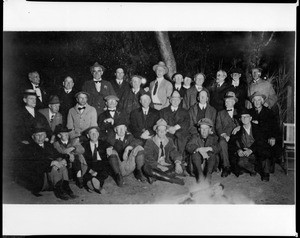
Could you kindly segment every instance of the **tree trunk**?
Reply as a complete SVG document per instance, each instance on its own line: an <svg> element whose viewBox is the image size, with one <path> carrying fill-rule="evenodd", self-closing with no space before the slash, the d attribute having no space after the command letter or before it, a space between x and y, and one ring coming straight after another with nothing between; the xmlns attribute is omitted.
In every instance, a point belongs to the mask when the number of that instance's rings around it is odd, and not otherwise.
<svg viewBox="0 0 300 238"><path fill-rule="evenodd" d="M169 38L168 33L169 32L164 32L158 31L160 32L155 32L156 39L159 47L160 53L162 57L163 60L166 64L169 69L169 71L167 75L170 80L172 76L175 72L176 74L176 62L173 53Z"/></svg>

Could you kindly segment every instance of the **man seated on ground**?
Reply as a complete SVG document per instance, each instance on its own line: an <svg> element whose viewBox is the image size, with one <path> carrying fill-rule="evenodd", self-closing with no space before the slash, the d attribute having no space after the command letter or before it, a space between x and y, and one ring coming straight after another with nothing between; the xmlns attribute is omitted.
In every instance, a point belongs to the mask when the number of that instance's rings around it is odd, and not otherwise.
<svg viewBox="0 0 300 238"><path fill-rule="evenodd" d="M93 190L100 194L106 192L103 187L105 180L110 174L116 181L117 185L121 187L123 184L123 178L120 170L118 158L114 156L107 157L107 150L110 146L107 141L104 141L99 138L100 134L100 130L98 126L94 126L89 128L85 131L86 135L89 140L82 144L85 150L84 157L87 163L88 167L87 171L83 177L84 182L84 186L88 191Z"/></svg>
<svg viewBox="0 0 300 238"><path fill-rule="evenodd" d="M190 134L197 134L198 132L197 128L197 124L201 118L209 118L213 123L214 126L215 124L217 113L216 109L212 107L209 103L209 92L207 89L203 88L197 95L197 99L198 103L196 103L192 106L190 108L188 112L189 112L190 120L190 129L189 127Z"/></svg>
<svg viewBox="0 0 300 238"><path fill-rule="evenodd" d="M169 126L167 136L168 137L172 138L177 149L179 153L183 156L184 154L185 146L187 142L189 134L189 130L190 120L189 115L187 110L183 109L180 105L182 98L178 91L174 91L169 99L171 105L161 110L160 113L161 118L165 120Z"/></svg>
<svg viewBox="0 0 300 238"><path fill-rule="evenodd" d="M114 129L114 124L115 120L117 120L121 117L125 117L124 113L117 109L117 107L119 99L117 96L113 95L108 95L110 96L105 97L106 105L107 109L99 115L98 120L97 122L100 129L100 131L101 139L105 140L109 132L113 131Z"/></svg>
<svg viewBox="0 0 300 238"><path fill-rule="evenodd" d="M49 97L48 108L44 108L39 110L40 113L45 116L50 127L53 133L51 137L50 143L54 143L55 138L54 131L57 125L58 125L63 123L63 119L62 115L59 111L60 107L60 101L57 95L52 95Z"/></svg>
<svg viewBox="0 0 300 238"><path fill-rule="evenodd" d="M153 127L159 118L159 111L155 109L150 107L151 99L151 97L149 93L144 93L140 98L140 102L142 106L141 108L138 108L134 110L130 113L130 118L129 131L133 134L135 138L142 140L144 144L145 143L147 139L151 138L154 134Z"/></svg>
<svg viewBox="0 0 300 238"><path fill-rule="evenodd" d="M217 162L217 155L220 151L220 147L218 142L218 138L213 132L213 122L208 118L201 118L198 123L198 128L199 134L194 134L192 138L188 142L186 147L187 151L191 154L194 171L195 176L198 183L206 178L210 183L212 175Z"/></svg>
<svg viewBox="0 0 300 238"><path fill-rule="evenodd" d="M67 163L66 160L67 156L59 153L55 150L51 144L45 141L46 137L46 129L37 124L32 133L32 140L30 144L24 146L23 154L24 156L20 162L22 170L21 178L25 181L26 185L32 193L36 196L41 196L40 192L48 190L53 188L55 196L63 200L68 200L68 198L76 198L76 197L69 186L69 182L68 171L66 167Z"/></svg>
<svg viewBox="0 0 300 238"><path fill-rule="evenodd" d="M250 98L250 100L253 104L253 108L250 109L249 112L252 118L252 122L258 125L260 129L263 133L262 134L270 146L271 148L272 158L270 166L270 173L274 173L275 167L275 162L281 163L279 158L282 154L282 150L280 140L279 126L276 124L276 120L273 111L265 106L263 106L266 99L266 97L263 93L255 92Z"/></svg>
<svg viewBox="0 0 300 238"><path fill-rule="evenodd" d="M76 183L79 188L83 188L83 179L82 177L85 173L87 169L87 165L85 160L83 156L84 150L82 146L79 141L79 137L74 138L70 139L69 133L71 130L59 124L55 129L55 133L58 138L54 143L54 147L59 153L68 155L69 156L68 163L69 161L69 166L72 177L76 177Z"/></svg>
<svg viewBox="0 0 300 238"><path fill-rule="evenodd" d="M143 155L141 155L144 149L141 145L142 141L134 138L133 135L127 132L127 121L123 118L119 118L114 124L114 131L109 132L107 139L107 141L110 145L107 150L107 157L115 157L118 159L121 173L122 176L126 176L130 174L135 171L135 177L140 181L144 182L145 180L142 174L141 168L143 164Z"/></svg>
<svg viewBox="0 0 300 238"><path fill-rule="evenodd" d="M241 169L247 171L251 176L255 176L257 169L261 174L261 179L264 181L269 181L269 170L271 154L271 147L268 143L268 141L264 139L264 133L258 125L251 122L252 118L249 111L247 109L243 109L240 114L240 118L242 122L241 128L234 137L235 145L235 157L233 162L234 172L237 177L242 173Z"/></svg>
<svg viewBox="0 0 300 238"><path fill-rule="evenodd" d="M236 119L237 113L234 107L235 103L239 100L236 97L234 92L228 91L230 92L227 92L224 98L225 102L225 107L227 108L223 110L218 112L216 122L216 130L217 134L219 137L219 141L221 149L220 155L222 164L222 172L221 176L223 177L227 177L230 173L230 163L229 158L230 156L228 152L230 149L227 148L232 146L232 140L230 140L232 133L234 129L240 126L239 122L237 118Z"/></svg>
<svg viewBox="0 0 300 238"><path fill-rule="evenodd" d="M148 180L150 184L153 182L152 178L172 183L175 183L180 185L184 185L184 181L175 176L179 174L183 174L183 169L181 163L182 159L182 155L177 151L172 139L166 136L168 127L167 122L163 119L159 119L156 124L153 128L156 133L154 137L147 140L145 144L144 149L145 162L142 168L144 174Z"/></svg>
<svg viewBox="0 0 300 238"><path fill-rule="evenodd" d="M75 138L76 137L81 136L81 133L91 126L97 126L97 114L96 109L88 104L88 98L89 94L83 91L80 91L82 92L78 92L75 96L77 101L77 104L69 110L67 122L67 128L72 130L70 133L71 138ZM82 139L85 137L83 136L80 138Z"/></svg>

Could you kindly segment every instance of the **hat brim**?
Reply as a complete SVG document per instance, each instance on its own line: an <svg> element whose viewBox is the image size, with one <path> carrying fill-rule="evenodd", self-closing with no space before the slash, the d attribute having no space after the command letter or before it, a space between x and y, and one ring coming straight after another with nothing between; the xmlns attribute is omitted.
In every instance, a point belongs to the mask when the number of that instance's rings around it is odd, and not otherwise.
<svg viewBox="0 0 300 238"><path fill-rule="evenodd" d="M259 96L263 98L263 100L266 100L266 96L263 94L259 94L255 95L250 96L250 98L249 98L252 103L253 98Z"/></svg>
<svg viewBox="0 0 300 238"><path fill-rule="evenodd" d="M231 96L225 96L224 99L225 100L230 98L235 100L235 102L238 102L238 98Z"/></svg>
<svg viewBox="0 0 300 238"><path fill-rule="evenodd" d="M83 94L87 95L88 98L90 95L90 94L86 92L81 91L75 94L75 98L79 97L78 96L78 95Z"/></svg>
<svg viewBox="0 0 300 238"><path fill-rule="evenodd" d="M166 74L170 71L169 70L166 66L158 65L159 64L153 66L153 70L156 71L157 67L161 67L164 68L165 72L164 74Z"/></svg>
<svg viewBox="0 0 300 238"><path fill-rule="evenodd" d="M95 129L100 133L100 128L97 126L93 126L91 127L90 127L83 131L82 133L86 135L88 134L90 130Z"/></svg>
<svg viewBox="0 0 300 238"><path fill-rule="evenodd" d="M162 126L166 127L167 131L170 127L169 125L154 125L153 128L154 132L157 128L157 127Z"/></svg>

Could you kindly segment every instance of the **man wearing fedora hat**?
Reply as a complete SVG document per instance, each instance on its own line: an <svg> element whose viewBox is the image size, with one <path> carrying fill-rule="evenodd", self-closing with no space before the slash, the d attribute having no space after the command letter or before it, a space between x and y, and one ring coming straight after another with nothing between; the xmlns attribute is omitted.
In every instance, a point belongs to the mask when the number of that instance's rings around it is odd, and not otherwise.
<svg viewBox="0 0 300 238"><path fill-rule="evenodd" d="M252 117L252 123L257 124L263 133L262 135L271 147L272 157L270 168L270 172L273 173L275 168L275 161L280 162L279 158L282 154L282 150L280 145L283 144L279 141L281 140L279 125L278 127L275 117L276 118L272 110L265 106L264 107L264 103L266 99L266 95L260 92L255 92L249 98L253 105L253 108L250 109L249 112Z"/></svg>
<svg viewBox="0 0 300 238"><path fill-rule="evenodd" d="M118 103L119 99L117 96L113 95L109 95L105 97L106 106L106 110L99 115L98 118L97 123L100 129L100 134L103 140L104 139L106 138L109 132L114 130L114 124L115 120L117 120L121 117L128 118L124 115L126 114L117 108Z"/></svg>
<svg viewBox="0 0 300 238"><path fill-rule="evenodd" d="M237 177L242 173L241 169L251 174L251 176L255 176L257 171L261 173L261 179L264 181L269 181L270 173L271 151L271 147L268 143L265 136L265 132L261 129L259 125L251 122L252 118L249 110L245 109L240 110L239 116L242 123L241 129L237 132L233 139L234 139L235 143L234 152L234 164L235 170L234 172Z"/></svg>
<svg viewBox="0 0 300 238"><path fill-rule="evenodd" d="M77 102L77 103L74 107L69 110L67 122L67 128L72 130L70 133L71 138L78 137L76 136L81 136L81 133L88 128L92 126L97 126L97 113L95 108L94 107L89 105L87 101L88 101L89 94L87 92L81 91L75 95Z"/></svg>
<svg viewBox="0 0 300 238"><path fill-rule="evenodd" d="M248 89L248 97L249 97L254 94L253 93L257 92L261 93L265 95L264 106L269 108L270 110L276 104L277 100L277 96L272 84L269 81L261 79L262 69L258 67L256 67L251 70L253 81L249 84ZM252 106L251 101L247 101L247 105L246 105L248 109L252 108Z"/></svg>
<svg viewBox="0 0 300 238"><path fill-rule="evenodd" d="M47 120L52 131L53 133L57 125L62 124L63 122L62 114L59 112L60 106L60 101L57 95L52 95L49 97L48 108L40 109L39 112L45 116ZM50 143L53 143L55 138L55 136L54 134L51 138Z"/></svg>
<svg viewBox="0 0 300 238"><path fill-rule="evenodd" d="M116 94L110 82L102 79L102 76L105 70L105 68L97 62L92 66L90 68L91 73L93 76L93 80L91 80L85 81L82 87L82 90L88 93L89 93L89 104L95 108L97 112L97 116L98 116L103 112L105 107L105 103L104 98L109 95L116 95Z"/></svg>
<svg viewBox="0 0 300 238"><path fill-rule="evenodd" d="M60 124L56 126L55 131L55 135L59 138L54 142L53 146L58 152L62 154L66 154L70 157L68 158L69 166L69 170L71 173L71 177L76 177L76 183L79 188L83 188L83 179L82 177L85 173L87 169L87 165L85 160L83 156L84 150L84 149L80 143L78 137L76 138L70 139L69 133L71 130L61 124Z"/></svg>
<svg viewBox="0 0 300 238"><path fill-rule="evenodd" d="M195 104L197 103L197 97L199 92L204 89L203 84L205 80L205 75L202 73L197 73L194 77L194 82L195 84L186 91L183 102L183 107L188 110L191 107Z"/></svg>
<svg viewBox="0 0 300 238"><path fill-rule="evenodd" d="M192 162L194 169L195 176L198 183L206 178L210 183L212 174L217 162L216 156L220 151L220 147L218 142L218 138L213 132L213 128L214 126L212 121L208 118L201 118L197 124L198 128L198 134L194 134L188 142L186 148L191 157Z"/></svg>
<svg viewBox="0 0 300 238"><path fill-rule="evenodd" d="M47 135L47 139L51 138L52 132L48 122L44 115L43 115L39 112L36 109L36 102L37 98L36 93L33 89L28 89L23 92L23 101L25 105L20 111L16 120L16 131L17 131L19 135L20 142L28 144L32 136L31 131L36 125L38 123L42 125L46 130Z"/></svg>
<svg viewBox="0 0 300 238"><path fill-rule="evenodd" d="M217 134L219 137L219 141L221 149L220 158L221 156L222 168L222 172L221 176L223 177L227 177L230 173L230 163L229 158L228 149L232 144L232 140L230 140L232 133L234 129L240 126L239 121L237 117L237 112L235 108L234 107L235 103L239 100L236 97L234 92L228 91L224 97L225 105L226 109L222 110L217 113L216 124L216 130Z"/></svg>
<svg viewBox="0 0 300 238"><path fill-rule="evenodd" d="M172 83L165 79L164 75L168 73L168 68L165 64L164 62L160 61L159 63L153 66L153 70L155 71L157 77L156 80L152 81L149 88L151 95L152 102L154 106L155 109L160 110L168 106L169 102L168 97L172 94L173 88Z"/></svg>
<svg viewBox="0 0 300 238"><path fill-rule="evenodd" d="M153 182L152 178L172 183L175 183L180 185L184 185L184 181L181 179L175 176L183 173L183 169L181 164L182 160L182 156L177 150L171 138L166 137L168 127L167 122L161 118L156 123L153 128L156 133L156 135L146 141L144 148L145 163L142 168L144 174L148 180L149 184Z"/></svg>
<svg viewBox="0 0 300 238"><path fill-rule="evenodd" d="M45 141L46 137L46 129L42 127L42 125L37 124L32 131L32 140L30 144L24 146L23 153L22 161L20 161L20 166L22 166L22 173L21 177L26 184L26 187L36 196L41 196L40 192L53 188L55 195L59 198L63 200L68 200L68 198L74 198L76 197L70 188L68 180L69 180L68 173L66 166L67 164L66 160L68 156L57 152L50 143Z"/></svg>
<svg viewBox="0 0 300 238"><path fill-rule="evenodd" d="M182 102L182 97L178 91L174 91L169 99L170 101L170 106L161 110L160 113L160 117L164 119L167 123L169 126L167 136L173 139L177 149L182 156L184 155L185 146L189 135L190 118L189 117L188 111L181 107L180 106L181 100Z"/></svg>
<svg viewBox="0 0 300 238"><path fill-rule="evenodd" d="M151 107L150 106L151 102L151 98L150 94L145 92L145 93L140 96L140 103L143 106L134 110L130 113L129 126L129 131L133 134L135 138L142 140L144 144L145 143L147 139L151 138L154 134L153 127L159 118L159 111Z"/></svg>
<svg viewBox="0 0 300 238"><path fill-rule="evenodd" d="M196 103L188 110L190 118L190 126L189 130L191 134L197 134L198 132L198 128L197 124L201 118L209 118L213 123L215 126L216 117L217 113L216 109L209 104L210 95L208 90L204 87L203 89L199 91L197 95L197 99L198 103Z"/></svg>
<svg viewBox="0 0 300 238"><path fill-rule="evenodd" d="M107 139L108 143L111 145L107 151L109 156L114 156L118 158L121 174L122 176L126 176L130 174L135 170L135 177L140 181L145 181L145 177L144 179L141 168L143 164L144 157L141 154L144 150L142 146L142 141L135 138L127 130L128 122L124 117L120 117L115 121L114 126L114 131L109 131Z"/></svg>
<svg viewBox="0 0 300 238"><path fill-rule="evenodd" d="M232 87L231 87L230 91L233 91L238 99L238 101L235 105L238 111L239 110L245 107L245 103L247 98L247 92L248 88L247 87L247 83L241 78L242 74L242 70L239 68L233 68L231 71L231 83Z"/></svg>
<svg viewBox="0 0 300 238"><path fill-rule="evenodd" d="M118 158L109 155L109 149L110 145L107 141L100 138L100 128L97 126L92 126L85 130L85 133L88 139L88 141L83 142L82 145L85 148L84 157L87 163L88 167L87 171L83 177L85 189L92 188L88 185L92 185L93 190L98 193L105 193L103 186L106 179L110 176L114 178L118 186L122 187L123 183L123 178L120 169Z"/></svg>

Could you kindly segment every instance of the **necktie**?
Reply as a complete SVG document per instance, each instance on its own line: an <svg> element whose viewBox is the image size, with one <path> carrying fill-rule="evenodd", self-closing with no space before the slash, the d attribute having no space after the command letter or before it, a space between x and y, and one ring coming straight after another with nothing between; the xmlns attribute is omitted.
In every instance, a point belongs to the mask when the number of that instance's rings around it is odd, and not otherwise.
<svg viewBox="0 0 300 238"><path fill-rule="evenodd" d="M158 85L158 81L156 81L153 93L153 95L155 95L157 91Z"/></svg>
<svg viewBox="0 0 300 238"><path fill-rule="evenodd" d="M93 160L97 160L97 146L95 143L94 148L93 155L92 156Z"/></svg>
<svg viewBox="0 0 300 238"><path fill-rule="evenodd" d="M164 156L164 148L162 142L162 140L160 144L161 153L161 157Z"/></svg>
<svg viewBox="0 0 300 238"><path fill-rule="evenodd" d="M50 117L50 122L52 122L54 118L55 114L52 114L51 119Z"/></svg>

